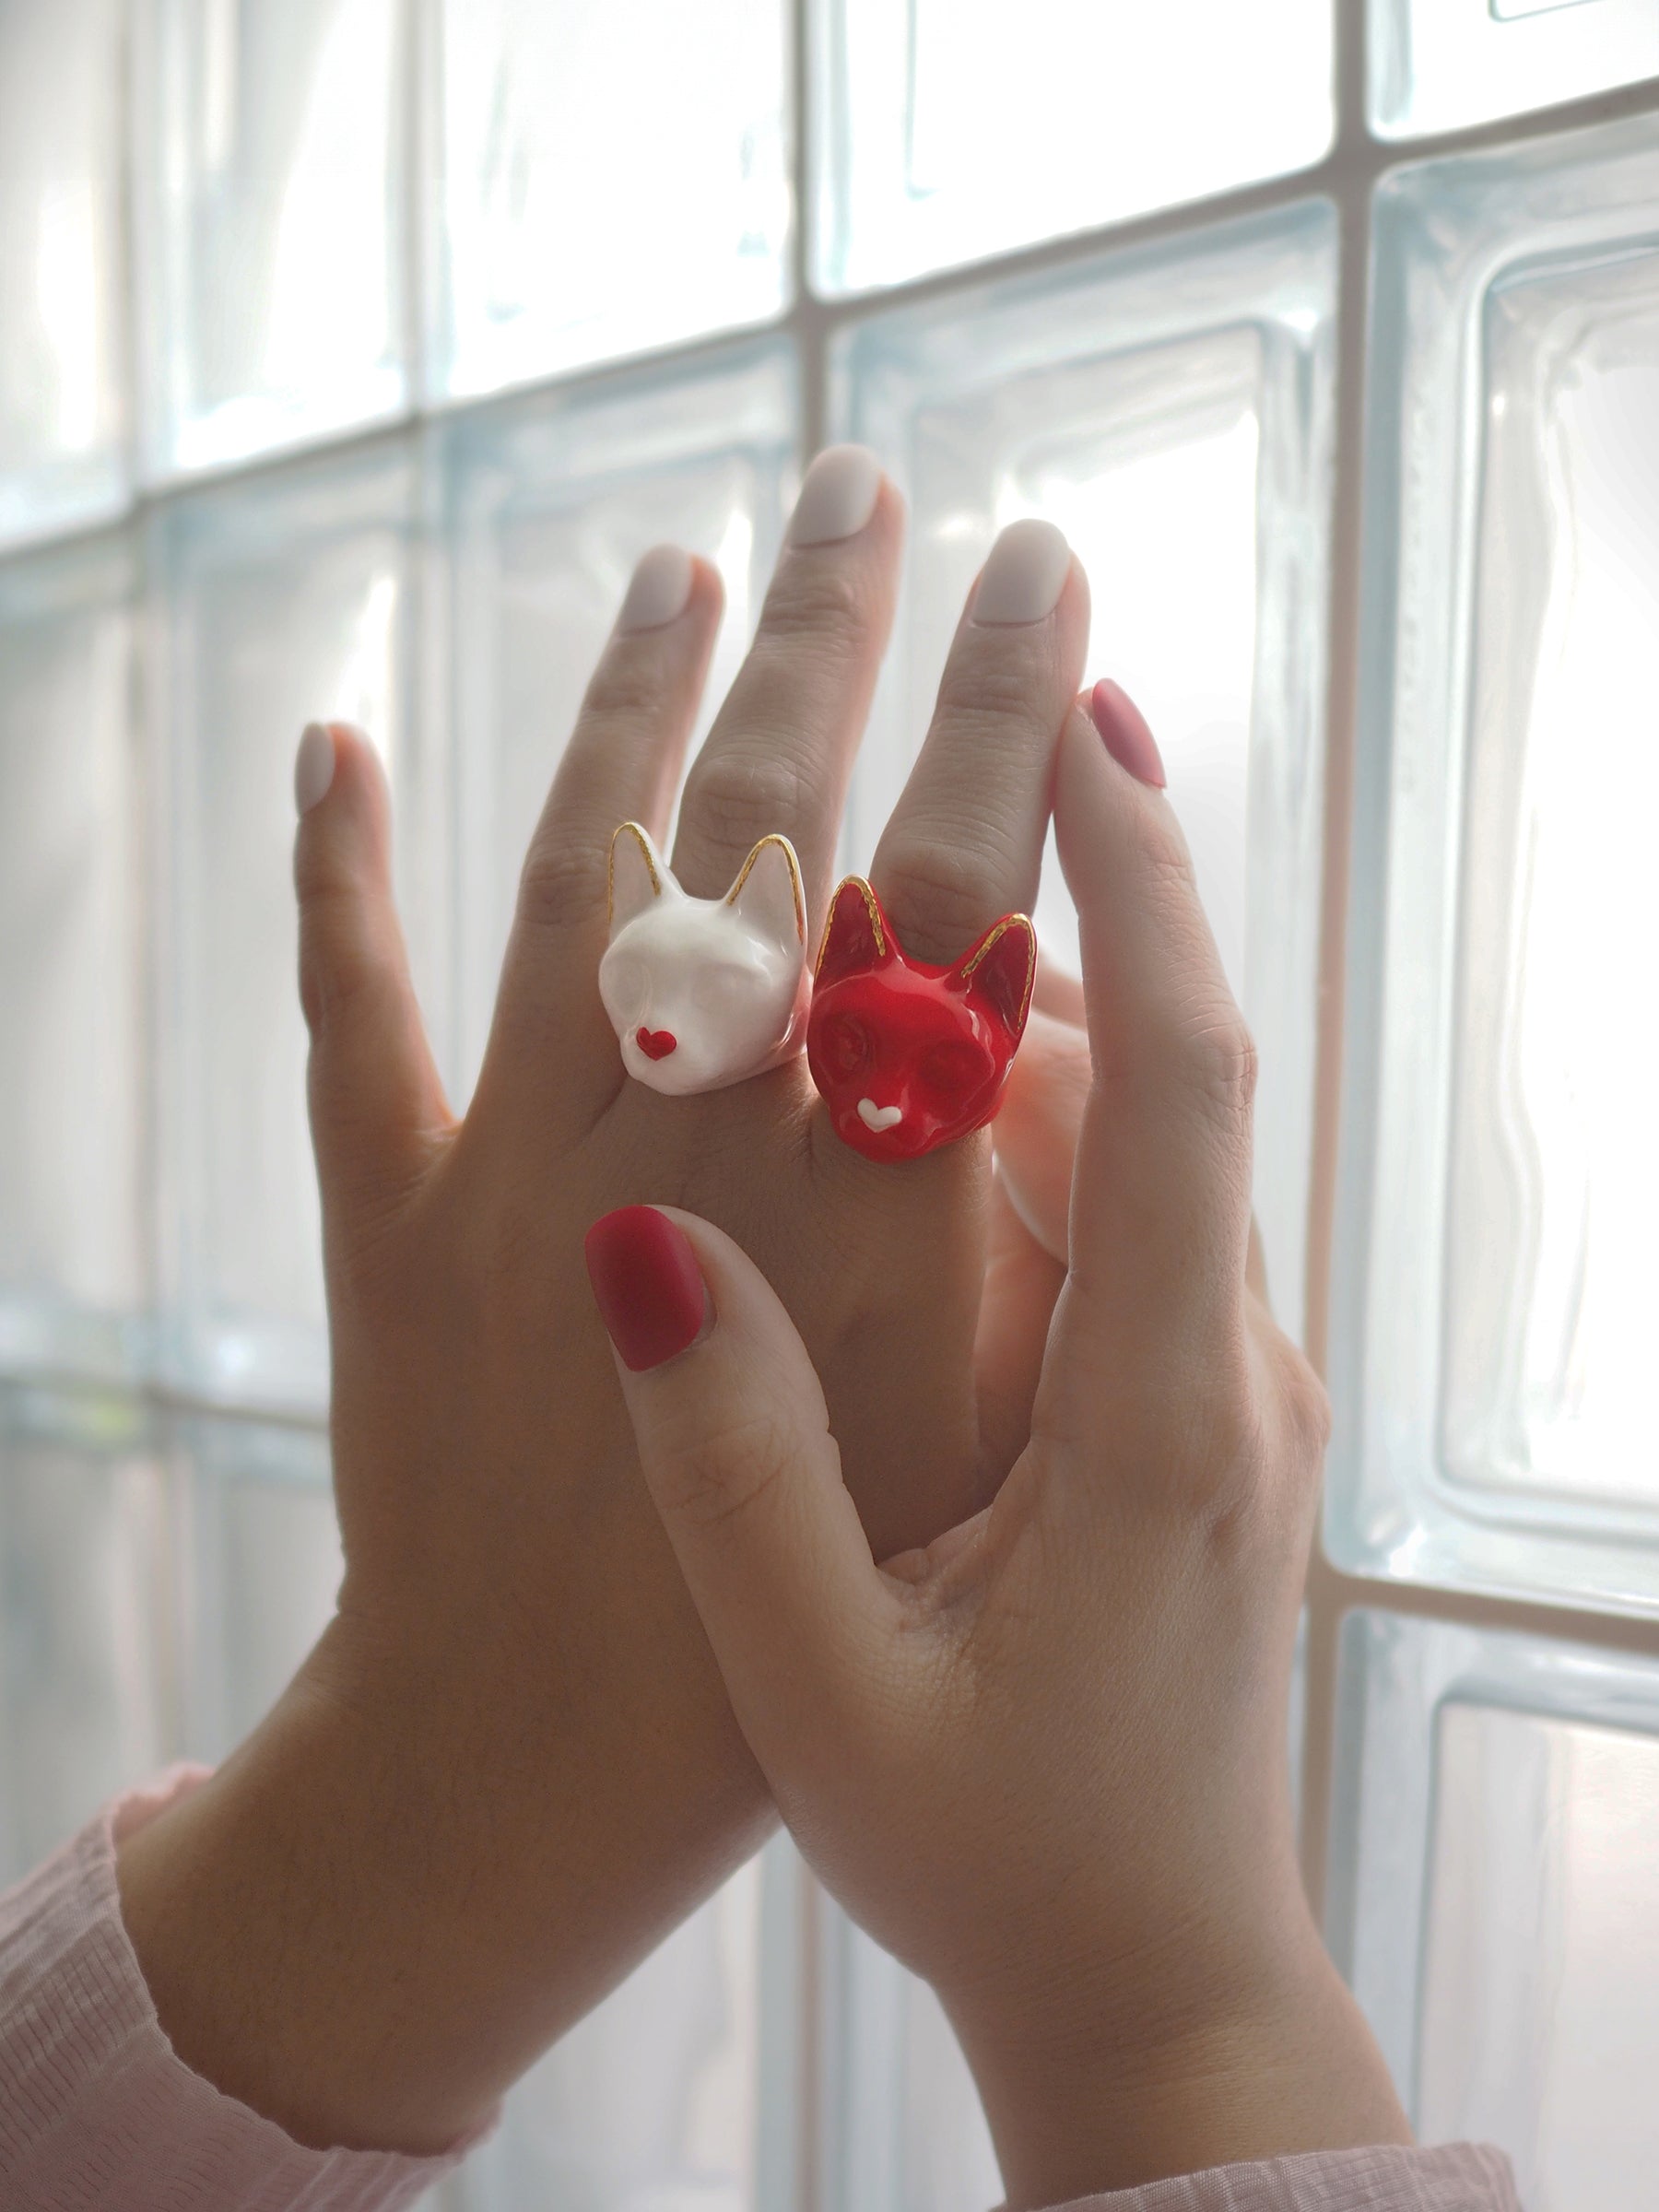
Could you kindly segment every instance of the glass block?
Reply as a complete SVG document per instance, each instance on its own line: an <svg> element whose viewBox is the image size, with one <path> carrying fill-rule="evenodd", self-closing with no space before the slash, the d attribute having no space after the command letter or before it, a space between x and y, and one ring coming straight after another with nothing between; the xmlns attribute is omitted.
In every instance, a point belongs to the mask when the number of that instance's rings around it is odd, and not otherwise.
<svg viewBox="0 0 1659 2212"><path fill-rule="evenodd" d="M1016 28L994 0L814 0L812 10L815 170L811 264L815 288L830 297L857 292L1301 168L1321 159L1334 126L1332 10L1328 0L1269 0L1245 10L1226 0L1189 0L1181 7L1100 6L1096 0L1025 0ZM1080 109L1057 92L1059 87L1083 88Z"/></svg>
<svg viewBox="0 0 1659 2212"><path fill-rule="evenodd" d="M1551 105L1659 74L1659 15L1650 0L1371 0L1368 14L1368 106L1371 130L1384 139L1409 139Z"/></svg>
<svg viewBox="0 0 1659 2212"><path fill-rule="evenodd" d="M146 1285L143 836L147 796L133 715L134 559L126 537L113 535L0 564L0 1002L7 1072L0 1089L0 1369L45 1368L119 1378L139 1365Z"/></svg>
<svg viewBox="0 0 1659 2212"><path fill-rule="evenodd" d="M137 0L135 11L133 204L143 468L152 480L227 464L394 415L407 402L407 28L405 0L288 0L277 8L252 0Z"/></svg>
<svg viewBox="0 0 1659 2212"><path fill-rule="evenodd" d="M181 1662L184 1738L190 1757L217 1763L265 1716L332 1617L344 1568L325 1439L302 1428L205 1416L180 1419L171 1441L177 1476L172 1541L183 1610Z"/></svg>
<svg viewBox="0 0 1659 2212"><path fill-rule="evenodd" d="M244 1406L318 1408L327 1391L318 1208L304 1099L305 1036L296 986L292 764L300 730L311 717L357 721L383 750L395 794L397 888L423 1006L442 1063L447 944L445 755L417 706L437 697L438 677L418 663L422 559L413 458L396 440L341 459L320 459L171 502L156 515L152 553L153 707L166 765L161 1098L165 1193L161 1356L168 1376L191 1392Z"/></svg>
<svg viewBox="0 0 1659 2212"><path fill-rule="evenodd" d="M1318 201L1030 279L1024 278L865 319L842 336L833 368L837 430L876 446L909 495L912 514L903 601L848 815L847 865L865 866L926 729L943 659L970 584L998 528L1025 514L1046 515L1065 530L1090 575L1095 616L1088 670L1122 679L1157 731L1221 952L1262 1047L1256 1198L1277 1301L1287 1326L1300 1327L1312 1104L1320 890L1335 233L1329 206ZM1075 967L1077 926L1052 844L1035 920L1046 953Z"/></svg>
<svg viewBox="0 0 1659 2212"><path fill-rule="evenodd" d="M1335 1956L1371 2018L1421 2139L1495 2141L1510 2153L1528 2212L1591 2212L1648 2201L1659 2138L1651 2085L1659 2011L1659 1662L1373 1613L1344 1622L1329 1935Z"/></svg>
<svg viewBox="0 0 1659 2212"><path fill-rule="evenodd" d="M122 245L123 9L119 0L8 0L0 16L0 545L104 517L123 503L126 493Z"/></svg>
<svg viewBox="0 0 1659 2212"><path fill-rule="evenodd" d="M1378 194L1357 821L1369 829L1355 852L1334 1367L1338 1427L1326 1519L1332 1556L1357 1571L1626 1606L1659 1605L1659 1461L1646 1391L1659 1186L1651 1134L1652 1041L1632 1011L1651 999L1649 822L1659 801L1647 651L1659 614L1659 125L1643 123L1396 173Z"/></svg>
<svg viewBox="0 0 1659 2212"><path fill-rule="evenodd" d="M141 1408L111 1394L0 1385L0 1888L19 1877L83 1824L105 1798L152 1771L174 1753L167 1606L165 1477Z"/></svg>
<svg viewBox="0 0 1659 2212"><path fill-rule="evenodd" d="M698 728L705 729L745 651L779 541L795 472L796 406L792 356L770 342L708 359L669 376L642 371L607 379L602 389L558 390L455 417L439 429L452 559L453 722L459 774L462 1062L469 1081L482 1053L524 856L565 738L638 557L655 541L671 538L715 561L724 580L727 608Z"/></svg>
<svg viewBox="0 0 1659 2212"><path fill-rule="evenodd" d="M647 9L547 7L533 0L432 0L434 85L429 100L440 155L431 184L429 381L433 393L468 395L770 318L787 300L792 221L786 19L782 0L719 0L692 10L658 1Z"/></svg>
<svg viewBox="0 0 1659 2212"><path fill-rule="evenodd" d="M509 2094L500 2132L468 2160L459 2178L460 2212L507 2212L555 2203L580 2212L749 2212L757 2205L794 2201L775 2190L762 2194L762 2100L788 2088L776 2059L794 2049L793 2023L768 2001L774 1990L763 1965L762 1942L789 1943L794 1928L770 1912L786 1845L779 1841L745 1867L665 1940L629 1979L546 2055Z"/></svg>

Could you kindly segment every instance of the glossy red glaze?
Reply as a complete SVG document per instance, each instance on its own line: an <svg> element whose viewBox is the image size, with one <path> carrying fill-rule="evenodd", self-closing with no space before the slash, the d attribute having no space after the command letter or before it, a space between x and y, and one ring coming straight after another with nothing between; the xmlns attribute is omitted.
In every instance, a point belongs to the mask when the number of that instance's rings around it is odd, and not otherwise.
<svg viewBox="0 0 1659 2212"><path fill-rule="evenodd" d="M665 1058L675 1052L677 1041L673 1033L667 1030L653 1031L642 1026L636 1030L636 1041L643 1053L653 1061Z"/></svg>
<svg viewBox="0 0 1659 2212"><path fill-rule="evenodd" d="M984 1124L994 1112L1028 1018L1035 965L1035 931L1024 915L1003 916L957 963L936 965L911 959L900 947L871 886L853 877L835 894L820 952L807 1030L809 1069L842 1140L869 1159L890 1161L917 1158Z"/></svg>

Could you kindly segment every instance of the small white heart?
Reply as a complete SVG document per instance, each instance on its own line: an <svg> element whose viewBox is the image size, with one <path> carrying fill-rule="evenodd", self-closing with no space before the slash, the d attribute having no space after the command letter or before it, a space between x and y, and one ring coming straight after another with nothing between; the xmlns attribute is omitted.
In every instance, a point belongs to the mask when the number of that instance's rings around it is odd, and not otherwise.
<svg viewBox="0 0 1659 2212"><path fill-rule="evenodd" d="M857 1110L860 1119L872 1132L882 1132L898 1124L902 1120L902 1109L896 1105L877 1108L868 1097L859 1100Z"/></svg>

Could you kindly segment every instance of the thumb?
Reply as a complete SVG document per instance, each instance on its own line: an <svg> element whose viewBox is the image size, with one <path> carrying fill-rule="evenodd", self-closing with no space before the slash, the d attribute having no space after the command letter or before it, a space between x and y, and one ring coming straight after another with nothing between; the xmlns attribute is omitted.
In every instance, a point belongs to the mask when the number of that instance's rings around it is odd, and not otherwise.
<svg viewBox="0 0 1659 2212"><path fill-rule="evenodd" d="M764 1770L836 1702L834 1692L869 1677L869 1644L889 1629L895 1601L878 1573L841 1472L821 1388L806 1349L782 1304L752 1262L717 1228L680 1210L635 1205L605 1216L588 1231L585 1251L594 1297L611 1339L644 1474L723 1674L737 1719Z"/></svg>
<svg viewBox="0 0 1659 2212"><path fill-rule="evenodd" d="M448 1125L448 1113L413 989L391 884L389 795L378 759L364 734L346 724L309 725L295 762L295 794L300 811L294 865L300 919L300 989L312 1042L308 1083L313 1141L325 1201L373 1177L411 1174L425 1161L432 1134Z"/></svg>

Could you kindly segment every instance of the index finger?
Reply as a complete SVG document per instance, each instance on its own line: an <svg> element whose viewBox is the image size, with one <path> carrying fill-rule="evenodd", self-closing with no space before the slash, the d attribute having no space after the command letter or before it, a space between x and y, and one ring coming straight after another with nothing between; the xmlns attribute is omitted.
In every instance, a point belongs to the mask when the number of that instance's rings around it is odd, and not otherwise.
<svg viewBox="0 0 1659 2212"><path fill-rule="evenodd" d="M1073 1189L1069 1257L1076 1318L1092 1334L1097 1356L1112 1364L1167 1362L1173 1343L1232 1341L1239 1326L1249 1236L1254 1045L1233 996L1199 899L1184 839L1161 787L1143 779L1158 771L1156 749L1135 709L1114 686L1098 688L1094 717L1079 701L1061 735L1054 817L1061 862L1077 910L1093 1078L1081 1129Z"/></svg>

